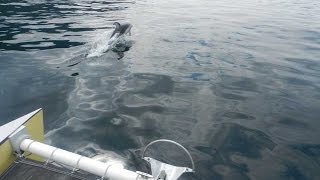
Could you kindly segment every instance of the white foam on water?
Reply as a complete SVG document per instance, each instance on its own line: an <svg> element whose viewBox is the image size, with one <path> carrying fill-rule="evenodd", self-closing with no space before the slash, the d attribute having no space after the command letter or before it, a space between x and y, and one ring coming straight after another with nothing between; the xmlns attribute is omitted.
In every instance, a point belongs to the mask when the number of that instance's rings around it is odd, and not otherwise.
<svg viewBox="0 0 320 180"><path fill-rule="evenodd" d="M126 38L128 36L124 35L116 36L116 35L111 38L110 38L112 31L108 31L106 32L101 32L103 33L98 32L95 34L97 34L94 38L94 40L90 43L88 44L91 44L91 49L90 49L88 54L86 57L88 58L99 57L101 56L108 51L111 50L118 52L122 52L126 50L127 48L132 46L132 41L127 41Z"/></svg>
<svg viewBox="0 0 320 180"><path fill-rule="evenodd" d="M110 38L112 31L106 31L101 33L99 32L95 33L97 34L94 38L92 42L91 48L88 53L87 58L98 57L102 55L107 51L111 49L112 43L109 41L114 39L110 39Z"/></svg>
<svg viewBox="0 0 320 180"><path fill-rule="evenodd" d="M114 164L118 164L126 167L129 165L127 161L127 157L125 157L113 151L110 151L102 149L98 144L92 143L88 143L87 145L83 146L75 151L75 153L84 155L98 161L106 163Z"/></svg>

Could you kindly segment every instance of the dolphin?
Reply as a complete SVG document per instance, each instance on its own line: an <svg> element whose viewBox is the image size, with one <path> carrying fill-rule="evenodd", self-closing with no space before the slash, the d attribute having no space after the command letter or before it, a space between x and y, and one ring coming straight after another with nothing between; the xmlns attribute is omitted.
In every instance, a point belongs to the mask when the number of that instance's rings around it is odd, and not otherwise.
<svg viewBox="0 0 320 180"><path fill-rule="evenodd" d="M116 38L122 35L127 34L131 35L131 31L132 25L130 23L126 23L120 24L119 22L115 22L112 24L116 27L115 28L110 38L110 39L114 37L115 35L115 39Z"/></svg>
<svg viewBox="0 0 320 180"><path fill-rule="evenodd" d="M94 44L95 45L86 56L88 58L99 56L103 53L104 53L110 50L110 49L113 50L113 48L118 49L123 49L124 47L124 50L116 50L119 51L125 51L129 50L130 47L126 47L128 46L126 42L126 44L118 40L121 40L120 37L127 34L131 35L131 31L132 25L129 23L125 23L121 24L118 22L114 22L113 24L115 27L106 45L104 41L102 45L101 42L101 40ZM120 55L119 56L120 60L123 56L123 52L119 52ZM120 46L123 45L125 46L122 48L116 47L120 45ZM103 40L105 40L104 37ZM119 44L115 44L118 43L119 42Z"/></svg>

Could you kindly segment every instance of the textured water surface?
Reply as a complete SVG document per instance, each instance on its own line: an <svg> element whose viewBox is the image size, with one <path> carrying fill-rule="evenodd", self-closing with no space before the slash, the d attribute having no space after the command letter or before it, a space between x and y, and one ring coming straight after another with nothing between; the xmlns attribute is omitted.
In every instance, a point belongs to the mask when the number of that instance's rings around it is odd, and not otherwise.
<svg viewBox="0 0 320 180"><path fill-rule="evenodd" d="M168 1L148 0L141 1L59 0L40 0L14 1L1 0L0 8L0 124L4 123L40 107L44 108L47 143L88 156L105 153L110 159L117 159L131 169L146 170L140 159L141 148L153 140L163 138L172 139L184 145L195 159L196 175L185 175L180 179L201 179L205 180L224 179L284 179L289 180L320 179L320 22L320 2L311 0L215 0L172 0ZM133 23L132 36L126 38L132 43L130 50L123 53L112 51L102 52L114 21ZM175 148L163 143L150 151L161 159L177 164L189 165L186 157ZM91 51L99 54L95 57L85 58Z"/></svg>

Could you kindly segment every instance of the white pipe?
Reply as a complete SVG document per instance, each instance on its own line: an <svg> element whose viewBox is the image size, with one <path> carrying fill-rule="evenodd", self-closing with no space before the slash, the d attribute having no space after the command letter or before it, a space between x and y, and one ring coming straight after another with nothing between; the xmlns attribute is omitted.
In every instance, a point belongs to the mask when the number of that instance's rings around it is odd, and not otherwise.
<svg viewBox="0 0 320 180"><path fill-rule="evenodd" d="M117 164L105 163L91 159L91 158L86 157L70 152L48 145L29 139L24 139L20 145L20 149L40 156L46 158L51 161L53 161L85 171L96 175L102 177L109 178L112 180L142 180L148 178L143 177L135 172L130 171L123 168L122 164ZM149 180L153 180L150 177Z"/></svg>

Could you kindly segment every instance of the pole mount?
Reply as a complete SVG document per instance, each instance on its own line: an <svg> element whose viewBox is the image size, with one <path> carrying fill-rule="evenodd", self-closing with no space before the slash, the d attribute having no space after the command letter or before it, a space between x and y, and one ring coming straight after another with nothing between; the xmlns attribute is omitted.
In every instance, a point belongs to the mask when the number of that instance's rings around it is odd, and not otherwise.
<svg viewBox="0 0 320 180"><path fill-rule="evenodd" d="M30 139L31 136L29 134L25 126L20 126L19 128L12 133L9 137L10 142L15 152L19 154L19 155L23 154L23 152L20 148L20 144L21 144L23 140L28 139Z"/></svg>
<svg viewBox="0 0 320 180"><path fill-rule="evenodd" d="M151 167L152 176L157 180L177 180L183 173L190 172L194 172L195 167L193 159L191 155L187 149L180 144L174 141L166 139L161 139L150 142L144 149L142 155L142 159L143 159L150 163ZM191 162L193 168L175 166L170 164L164 163L158 160L154 159L150 157L145 157L145 153L150 146L154 144L161 142L167 142L176 145L185 151L189 158Z"/></svg>

